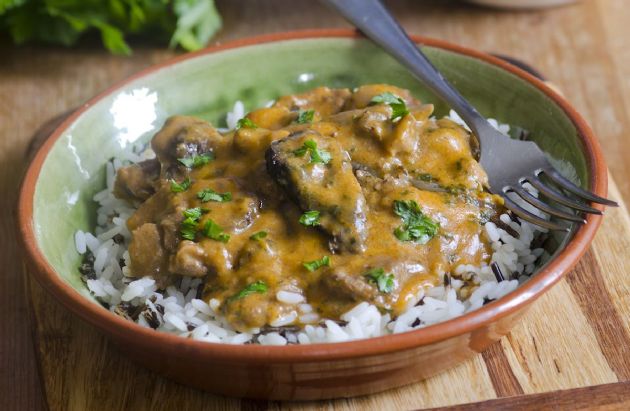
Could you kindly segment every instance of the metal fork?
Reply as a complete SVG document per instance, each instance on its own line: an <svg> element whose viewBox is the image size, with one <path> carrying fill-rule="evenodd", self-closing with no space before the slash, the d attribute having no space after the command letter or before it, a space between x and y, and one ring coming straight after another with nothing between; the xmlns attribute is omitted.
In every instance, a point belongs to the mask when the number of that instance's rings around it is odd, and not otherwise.
<svg viewBox="0 0 630 411"><path fill-rule="evenodd" d="M541 149L533 142L510 139L495 129L439 72L411 39L379 0L321 0L326 4L338 12L358 28L369 38L398 60L415 76L437 95L446 101L460 116L478 138L480 146L480 162L488 175L490 192L503 196L505 207L524 220L549 229L568 231L569 227L540 217L517 204L507 194L512 192L537 209L555 217L577 223L587 223L582 216L567 211L567 208L580 212L598 214L603 212L567 195L562 189L580 199L611 206L618 206L615 202L596 195L579 187L559 173L550 163ZM522 184L529 183L548 199L565 206L564 210L545 202L530 193Z"/></svg>

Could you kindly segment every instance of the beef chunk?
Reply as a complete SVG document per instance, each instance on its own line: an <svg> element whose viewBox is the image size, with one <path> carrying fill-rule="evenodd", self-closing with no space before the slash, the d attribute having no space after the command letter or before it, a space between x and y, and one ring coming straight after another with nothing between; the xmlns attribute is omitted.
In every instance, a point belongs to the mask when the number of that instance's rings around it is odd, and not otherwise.
<svg viewBox="0 0 630 411"><path fill-rule="evenodd" d="M156 159L152 159L125 167L118 170L114 188L114 195L118 198L128 200L138 200L143 201L147 199L155 193L155 185L160 173L160 164Z"/></svg>
<svg viewBox="0 0 630 411"><path fill-rule="evenodd" d="M371 301L376 297L378 293L377 289L368 283L362 275L355 275L348 273L343 270L332 270L329 275L324 276L324 284L337 295L341 294L351 298L353 301Z"/></svg>
<svg viewBox="0 0 630 411"><path fill-rule="evenodd" d="M350 90L346 89L331 89L327 87L319 87L310 91L300 94L280 97L273 107L284 107L292 111L312 109L316 111L319 116L325 117L340 112L351 96Z"/></svg>
<svg viewBox="0 0 630 411"><path fill-rule="evenodd" d="M179 243L179 246L176 254L171 257L169 269L173 273L193 277L202 277L206 275L208 271L208 269L204 263L205 253L204 249L199 244L186 240Z"/></svg>
<svg viewBox="0 0 630 411"><path fill-rule="evenodd" d="M272 143L266 154L267 170L275 180L299 205L304 211L315 210L320 212L321 228L331 235L331 249L357 253L364 251L367 234L366 203L360 186L355 177L347 154L334 138L322 136L316 132L310 131L297 134ZM330 154L328 163L315 162L311 151L298 155L308 142L314 142L319 150L323 150Z"/></svg>
<svg viewBox="0 0 630 411"><path fill-rule="evenodd" d="M168 119L161 130L156 134L151 143L152 147L156 154L157 158L162 165L162 178L181 177L183 167L178 161L178 159L196 156L209 153L228 143L228 139L220 134L214 127L205 121L198 118L185 116L173 116Z"/></svg>
<svg viewBox="0 0 630 411"><path fill-rule="evenodd" d="M137 277L150 276L157 277L168 274L165 269L167 257L161 243L160 234L157 225L150 223L146 223L132 231L132 239L129 248L129 252L131 259L131 272Z"/></svg>

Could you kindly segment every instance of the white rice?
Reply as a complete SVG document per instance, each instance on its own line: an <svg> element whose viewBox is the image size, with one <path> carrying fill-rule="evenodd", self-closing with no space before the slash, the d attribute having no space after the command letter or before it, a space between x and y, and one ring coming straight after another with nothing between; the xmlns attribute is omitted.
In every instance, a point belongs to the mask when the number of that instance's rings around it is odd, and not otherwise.
<svg viewBox="0 0 630 411"><path fill-rule="evenodd" d="M545 252L540 248L532 249L532 241L546 229L522 221L516 224L506 213L499 219L519 235L515 237L492 222L485 223L485 228L493 250L491 262L496 262L503 273L511 274L511 278L498 282L490 266L459 265L455 270L456 275L467 275L479 284L467 300L458 299L457 292L465 282L454 277L447 286L441 285L420 293L403 314L394 319L388 314L381 314L376 306L363 301L342 315L340 323L326 319L323 321L301 294L283 290L276 293L276 300L296 309L274 320L270 325L278 328L293 324L298 320L306 326L299 332L269 332L262 335L258 329L245 333L235 331L219 314L220 302L214 299L207 302L197 298L203 280L183 277L177 287L171 286L163 291L158 290L153 278L132 278L128 269L129 257L126 246L132 237L126 226L126 221L135 211L128 203L115 197L112 192L116 172L120 167L152 157L151 151L137 147L131 147L106 165L106 188L95 195L93 199L99 206L97 213L97 225L94 234L78 230L73 238L78 253L83 254L89 251L94 256L93 265L94 273L85 282L94 296L112 311L121 314L119 303L131 307L143 307L136 321L139 325L201 341L240 344L253 342L268 345L302 344L349 341L408 331L451 319L481 307L486 302L498 299L514 290L534 272L536 260ZM225 120L232 130L245 113L244 105L238 101ZM526 209L545 218L543 214L518 198L512 198ZM507 135L511 127L490 120L497 130ZM459 117L451 110L449 118L466 127ZM534 196L538 194L531 185L528 189Z"/></svg>

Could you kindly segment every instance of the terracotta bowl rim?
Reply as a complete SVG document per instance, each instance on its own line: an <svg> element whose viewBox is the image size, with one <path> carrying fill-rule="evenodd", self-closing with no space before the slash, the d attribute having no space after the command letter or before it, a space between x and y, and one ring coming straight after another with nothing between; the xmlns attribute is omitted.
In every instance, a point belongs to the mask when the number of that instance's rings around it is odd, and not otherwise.
<svg viewBox="0 0 630 411"><path fill-rule="evenodd" d="M200 51L183 55L143 70L109 88L84 104L60 125L47 139L30 164L23 180L18 203L18 228L28 261L39 283L52 294L68 309L101 331L117 340L149 346L170 356L179 357L194 355L199 359L256 363L281 362L314 362L379 355L431 344L480 329L523 308L539 297L568 272L585 252L601 222L601 216L587 215L587 224L578 228L564 250L529 281L504 297L465 315L415 331L348 342L282 346L238 345L202 342L148 329L114 315L77 292L58 275L37 246L33 224L33 203L36 184L43 164L54 143L83 113L105 97L114 93L129 83L153 72L189 59L225 50L260 44L302 39L332 38L355 39L363 38L361 34L351 29L322 29L285 32L249 37L206 48ZM590 176L590 189L600 196L607 195L607 170L598 141L585 121L566 100L541 81L522 70L488 54L440 40L419 36L411 36L417 43L450 51L484 61L505 70L530 83L558 105L571 120L578 131Z"/></svg>

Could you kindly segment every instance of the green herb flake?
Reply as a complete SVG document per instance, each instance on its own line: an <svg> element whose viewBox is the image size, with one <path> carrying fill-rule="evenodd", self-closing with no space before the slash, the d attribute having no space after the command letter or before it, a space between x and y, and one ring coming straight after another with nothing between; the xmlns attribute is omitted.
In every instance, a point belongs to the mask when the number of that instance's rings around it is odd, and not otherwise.
<svg viewBox="0 0 630 411"><path fill-rule="evenodd" d="M313 120L314 115L315 111L313 110L301 110L298 112L298 116L296 120L297 124L302 124L311 123Z"/></svg>
<svg viewBox="0 0 630 411"><path fill-rule="evenodd" d="M255 129L259 127L250 119L246 117L245 117L238 120L236 127L237 130L242 128Z"/></svg>
<svg viewBox="0 0 630 411"><path fill-rule="evenodd" d="M196 236L197 230L197 222L187 219L182 222L180 230L181 237L187 240L194 241Z"/></svg>
<svg viewBox="0 0 630 411"><path fill-rule="evenodd" d="M391 293L395 286L395 279L393 274L389 273L385 273L384 268L374 268L363 275L368 279L369 282L376 284L379 291L385 293Z"/></svg>
<svg viewBox="0 0 630 411"><path fill-rule="evenodd" d="M331 154L327 151L317 148L317 143L313 140L309 139L299 148L293 151L293 154L298 157L303 157L308 152L310 157L309 163L313 164L317 163L322 164L328 164L332 158Z"/></svg>
<svg viewBox="0 0 630 411"><path fill-rule="evenodd" d="M325 256L321 258L322 259L306 262L304 262L303 265L308 271L313 272L320 268L324 266L330 266L330 260L329 256Z"/></svg>
<svg viewBox="0 0 630 411"><path fill-rule="evenodd" d="M195 208L191 208L184 211L183 212L184 219L181 224L180 229L180 233L182 237L187 240L194 241L198 230L197 227L202 214L208 210L197 207Z"/></svg>
<svg viewBox="0 0 630 411"><path fill-rule="evenodd" d="M260 231L255 233L249 237L252 240L260 240L266 238L268 234L266 231Z"/></svg>
<svg viewBox="0 0 630 411"><path fill-rule="evenodd" d="M423 214L418 204L413 200L404 201L398 200L394 200L394 213L401 217L403 224L394 230L395 236L401 241L412 241L421 244L425 244L438 233L439 224Z"/></svg>
<svg viewBox="0 0 630 411"><path fill-rule="evenodd" d="M305 226L319 226L320 224L320 212L316 210L311 210L303 213L298 222Z"/></svg>
<svg viewBox="0 0 630 411"><path fill-rule="evenodd" d="M232 194L229 192L219 193L209 188L197 192L197 197L202 203L211 201L216 202L227 202L232 200Z"/></svg>
<svg viewBox="0 0 630 411"><path fill-rule="evenodd" d="M211 152L198 155L194 155L190 157L179 158L178 161L186 167L189 168L198 168L209 163L210 161L214 160L214 154Z"/></svg>
<svg viewBox="0 0 630 411"><path fill-rule="evenodd" d="M263 294L267 292L268 288L267 284L263 280L259 280L255 282L248 285L235 295L229 298L232 300L236 300L244 298L250 295L258 293L259 294Z"/></svg>
<svg viewBox="0 0 630 411"><path fill-rule="evenodd" d="M222 228L212 220L210 219L206 221L206 222L203 228L203 234L207 237L211 239L225 243L229 242L230 235L224 233Z"/></svg>
<svg viewBox="0 0 630 411"><path fill-rule="evenodd" d="M199 207L194 207L196 208L191 208L184 211L183 213L184 217L193 219L198 220L204 212L204 209L203 209Z"/></svg>
<svg viewBox="0 0 630 411"><path fill-rule="evenodd" d="M394 121L400 119L406 115L409 114L409 110L407 109L405 101L400 97L393 94L389 92L386 92L373 97L370 102L370 105L379 104L385 104L389 105L392 109L392 113L391 120Z"/></svg>
<svg viewBox="0 0 630 411"><path fill-rule="evenodd" d="M419 175L418 173L418 177L421 181L428 182L433 182L434 180L434 176L433 178L432 174L426 173L420 173Z"/></svg>
<svg viewBox="0 0 630 411"><path fill-rule="evenodd" d="M171 192L175 193L179 193L184 192L189 189L192 183L190 179L191 178L186 177L184 181L182 183L178 183L174 180L172 179L170 180L171 186L170 185Z"/></svg>
<svg viewBox="0 0 630 411"><path fill-rule="evenodd" d="M316 149L311 151L310 156L311 154L311 158L310 163L328 164L332 158L331 154L328 151Z"/></svg>

